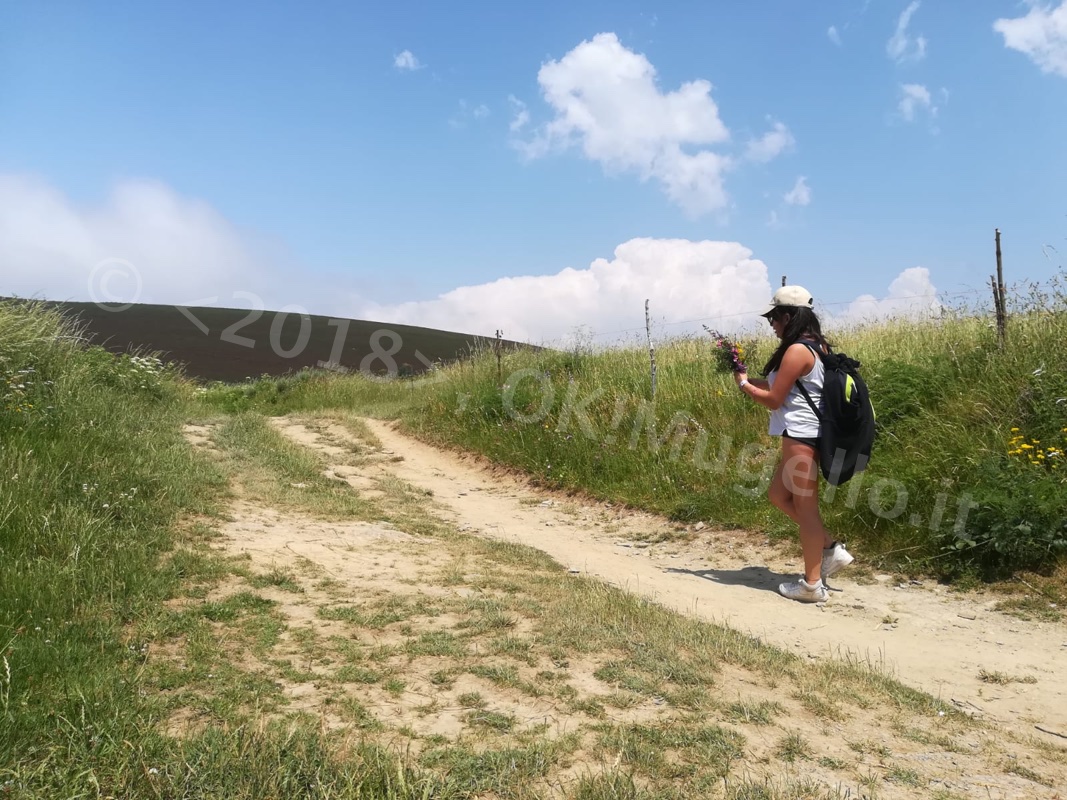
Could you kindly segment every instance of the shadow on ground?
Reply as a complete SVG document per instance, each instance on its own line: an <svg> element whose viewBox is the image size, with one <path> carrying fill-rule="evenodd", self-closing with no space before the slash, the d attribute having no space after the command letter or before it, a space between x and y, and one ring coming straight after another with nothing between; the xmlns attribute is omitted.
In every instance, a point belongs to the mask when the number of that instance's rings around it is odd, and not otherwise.
<svg viewBox="0 0 1067 800"><path fill-rule="evenodd" d="M747 566L737 570L717 569L695 569L667 568L666 573L688 574L708 580L715 583L733 586L740 586L777 593L779 583L788 580L795 580L797 576L793 574L784 574L773 571L764 566Z"/></svg>
<svg viewBox="0 0 1067 800"><path fill-rule="evenodd" d="M780 583L787 581L793 581L800 577L799 573L779 573L771 570L764 566L747 566L737 570L703 569L697 570L674 568L667 568L665 572L679 574L687 574L724 585L747 587L753 589L767 591L777 594ZM824 580L827 589L832 593L841 591L840 587L832 585Z"/></svg>

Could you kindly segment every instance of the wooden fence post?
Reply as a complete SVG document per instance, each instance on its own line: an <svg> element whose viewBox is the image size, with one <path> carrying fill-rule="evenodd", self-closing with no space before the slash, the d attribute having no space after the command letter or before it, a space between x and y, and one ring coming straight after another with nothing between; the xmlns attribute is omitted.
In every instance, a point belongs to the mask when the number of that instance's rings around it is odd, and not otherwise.
<svg viewBox="0 0 1067 800"><path fill-rule="evenodd" d="M998 340L999 347L1004 348L1006 341L1006 323L1007 319L1006 306L1006 290L1003 275L1001 240L1001 233L998 227L995 231L995 248L997 272L996 276L989 276L993 293Z"/></svg>
<svg viewBox="0 0 1067 800"><path fill-rule="evenodd" d="M656 373L657 373L654 349L651 333L649 305L649 299L645 300L646 331L649 347L651 370L651 398L655 401L656 387Z"/></svg>
<svg viewBox="0 0 1067 800"><path fill-rule="evenodd" d="M494 349L497 361L498 375L498 386L502 388L503 384L502 375L502 329L496 329L496 338L494 344Z"/></svg>

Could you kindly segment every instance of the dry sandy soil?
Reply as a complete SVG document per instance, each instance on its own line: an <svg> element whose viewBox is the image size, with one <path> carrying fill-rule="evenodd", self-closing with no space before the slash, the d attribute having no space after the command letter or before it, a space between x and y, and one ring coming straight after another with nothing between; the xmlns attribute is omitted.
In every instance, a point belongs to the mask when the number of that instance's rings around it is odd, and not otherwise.
<svg viewBox="0 0 1067 800"><path fill-rule="evenodd" d="M850 658L871 664L999 728L1010 730L1020 741L1033 737L1054 747L1067 747L1067 630L1062 623L1022 620L992 610L997 601L981 595L954 592L933 583L905 582L884 574L857 581L846 571L832 579L831 601L815 607L785 600L776 593L778 583L797 574L800 549L775 547L752 532L703 530L691 537L679 537L679 527L659 517L544 492L473 457L436 449L399 432L394 424L368 419L364 422L381 446L359 469L346 462L338 440L351 435L340 425L331 425L328 437L294 419L282 418L273 423L289 439L320 452L331 464L325 474L348 483L369 498L383 476L397 478L433 496L437 513L466 533L536 547L573 572L593 577L683 613L729 626L811 659ZM310 564L326 574L371 581L379 590L410 586L412 576L433 561L433 542L366 523L324 524L298 531L278 512L239 501L223 531L228 551L249 555L257 565L288 565L299 571ZM375 713L403 717L406 709L385 697L368 705ZM425 733L451 734L456 726L440 716ZM189 428L193 442L207 446L209 430ZM982 681L982 673L1015 678L1005 684ZM990 794L999 797L1054 796L1014 791ZM311 615L305 622L322 627L331 624ZM318 701L308 695L309 709Z"/></svg>
<svg viewBox="0 0 1067 800"><path fill-rule="evenodd" d="M661 604L751 633L768 642L818 658L851 656L882 666L903 681L995 722L1058 740L1042 728L1067 735L1067 631L1061 623L1026 621L992 611L997 600L953 592L934 584L897 583L884 574L867 586L851 582L847 570L829 581L835 589L826 605L810 606L782 599L776 585L800 571L799 550L791 560L750 532L709 532L691 543L645 544L660 537L676 538L676 528L662 518L550 496L465 457L435 449L398 432L392 424L366 420L385 448L404 459L390 465L398 477L432 492L465 530L537 547L570 568L657 600ZM978 678L981 671L1037 678L1036 683L987 684Z"/></svg>

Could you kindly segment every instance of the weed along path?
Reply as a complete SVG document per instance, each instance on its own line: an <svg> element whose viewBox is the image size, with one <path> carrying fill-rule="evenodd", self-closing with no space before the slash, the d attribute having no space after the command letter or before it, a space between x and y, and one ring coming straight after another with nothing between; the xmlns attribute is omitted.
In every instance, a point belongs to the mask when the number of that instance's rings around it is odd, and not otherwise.
<svg viewBox="0 0 1067 800"><path fill-rule="evenodd" d="M856 583L846 572L830 581L836 590L824 607L788 602L776 594L777 583L799 570L799 555L791 562L749 533L707 532L688 542L678 541L678 528L658 517L552 496L453 453L436 449L401 433L390 423L367 419L366 424L394 459L387 466L398 477L428 492L449 511L461 530L536 547L576 573L592 576L687 614L723 623L810 658L850 658L879 667L905 682L990 722L1067 747L1067 631L1061 623L1025 621L992 610L997 602L978 595L962 595L932 584L899 583L882 575Z"/></svg>

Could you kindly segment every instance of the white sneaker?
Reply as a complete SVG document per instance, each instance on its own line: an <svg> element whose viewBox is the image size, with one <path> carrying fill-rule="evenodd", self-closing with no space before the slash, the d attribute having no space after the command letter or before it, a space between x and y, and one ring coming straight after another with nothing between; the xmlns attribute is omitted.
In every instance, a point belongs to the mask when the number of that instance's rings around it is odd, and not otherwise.
<svg viewBox="0 0 1067 800"><path fill-rule="evenodd" d="M828 601L828 592L821 580L814 584L810 584L802 578L797 581L780 584L779 591L784 597L802 602L815 603Z"/></svg>
<svg viewBox="0 0 1067 800"><path fill-rule="evenodd" d="M823 550L821 566L821 578L824 580L830 577L849 565L854 561L854 557L850 554L842 544L835 542L831 547Z"/></svg>

